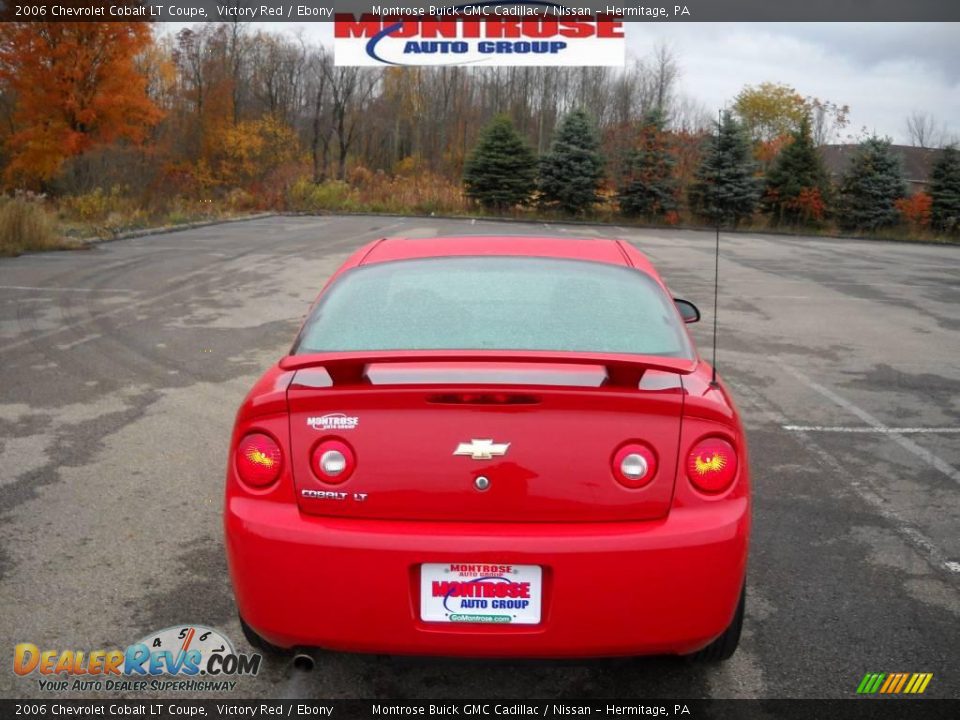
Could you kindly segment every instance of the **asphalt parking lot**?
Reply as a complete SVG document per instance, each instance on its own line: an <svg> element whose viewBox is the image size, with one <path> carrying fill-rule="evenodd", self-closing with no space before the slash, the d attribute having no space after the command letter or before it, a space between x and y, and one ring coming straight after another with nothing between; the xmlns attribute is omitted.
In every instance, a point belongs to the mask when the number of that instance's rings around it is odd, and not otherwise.
<svg viewBox="0 0 960 720"><path fill-rule="evenodd" d="M960 248L760 235L723 235L719 368L735 394L747 427L756 492L745 633L737 656L720 668L667 659L540 662L459 661L329 654L308 674L270 656L258 678L240 680L234 696L434 698L677 697L852 697L865 672L933 672L926 696L960 698ZM31 642L45 648L93 649L123 647L154 630L191 622L217 627L244 649L226 572L220 519L224 462L235 409L257 375L286 351L303 314L326 278L353 249L375 237L462 234L623 236L649 255L676 294L699 304L705 319L694 332L706 356L712 312L713 234L700 232L372 217L276 217L114 242L87 251L40 254L0 260L0 651L0 697L39 696L36 678L19 678L9 670L14 643Z"/></svg>

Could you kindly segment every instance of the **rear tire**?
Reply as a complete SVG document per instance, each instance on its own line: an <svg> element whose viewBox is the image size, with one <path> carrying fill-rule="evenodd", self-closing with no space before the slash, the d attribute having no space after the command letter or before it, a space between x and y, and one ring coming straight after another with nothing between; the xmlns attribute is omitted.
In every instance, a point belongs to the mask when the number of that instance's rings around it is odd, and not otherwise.
<svg viewBox="0 0 960 720"><path fill-rule="evenodd" d="M742 590L734 617L729 627L715 640L700 651L687 656L691 660L695 662L716 663L725 661L732 657L737 649L742 630L745 607L745 585Z"/></svg>

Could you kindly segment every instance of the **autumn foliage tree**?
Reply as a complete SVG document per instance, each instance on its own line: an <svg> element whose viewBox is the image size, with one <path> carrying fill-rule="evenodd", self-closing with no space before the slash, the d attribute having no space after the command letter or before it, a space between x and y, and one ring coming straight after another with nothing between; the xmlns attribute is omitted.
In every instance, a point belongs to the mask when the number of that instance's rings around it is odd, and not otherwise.
<svg viewBox="0 0 960 720"><path fill-rule="evenodd" d="M756 86L745 86L734 100L734 111L744 125L754 144L754 157L764 169L769 168L782 149L790 143L792 135L798 131L804 121L809 123L813 146L823 145L848 124L849 107L811 96L803 97L792 87L784 84L767 82Z"/></svg>
<svg viewBox="0 0 960 720"><path fill-rule="evenodd" d="M895 205L901 217L912 229L923 230L929 227L931 220L932 198L928 193L920 191L910 196L901 198L895 201Z"/></svg>
<svg viewBox="0 0 960 720"><path fill-rule="evenodd" d="M769 143L794 133L808 112L804 98L793 88L787 85L765 82L756 87L750 86L744 87L734 100L734 111L753 141L759 143Z"/></svg>
<svg viewBox="0 0 960 720"><path fill-rule="evenodd" d="M638 131L636 146L628 155L626 171L620 184L619 203L622 212L629 216L642 216L648 220L663 217L670 219L676 217L679 190L674 171L675 161L664 127L663 115L660 111L654 110L647 113Z"/></svg>
<svg viewBox="0 0 960 720"><path fill-rule="evenodd" d="M821 158L813 144L809 119L804 116L798 129L793 133L790 144L780 153L766 177L766 191L763 198L763 207L774 223L803 224L816 224L824 219L829 188L829 180Z"/></svg>
<svg viewBox="0 0 960 720"><path fill-rule="evenodd" d="M161 114L146 93L146 78L137 70L136 57L152 43L149 24L140 22L15 22L0 24L0 83L13 102L11 117L12 129L5 142L8 158L5 174L7 184L40 189L56 175L66 159L83 153L99 145L121 140L139 143L146 139L150 128L160 120Z"/></svg>

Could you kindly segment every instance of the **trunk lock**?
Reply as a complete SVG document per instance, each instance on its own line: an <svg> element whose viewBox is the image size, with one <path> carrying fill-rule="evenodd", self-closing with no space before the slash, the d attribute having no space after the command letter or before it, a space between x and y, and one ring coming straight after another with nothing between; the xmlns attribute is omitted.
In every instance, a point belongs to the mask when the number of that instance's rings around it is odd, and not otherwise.
<svg viewBox="0 0 960 720"><path fill-rule="evenodd" d="M490 486L490 482L488 478L484 476L479 476L475 479L474 484L478 491L486 491Z"/></svg>

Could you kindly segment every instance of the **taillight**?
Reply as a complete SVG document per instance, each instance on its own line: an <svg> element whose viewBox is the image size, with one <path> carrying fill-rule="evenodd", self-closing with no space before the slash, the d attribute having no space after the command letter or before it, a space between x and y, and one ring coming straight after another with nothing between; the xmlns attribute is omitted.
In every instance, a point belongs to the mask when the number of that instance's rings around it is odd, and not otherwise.
<svg viewBox="0 0 960 720"><path fill-rule="evenodd" d="M631 443L620 448L613 458L613 473L617 480L624 486L634 489L647 485L655 476L657 468L657 460L655 455L649 447L638 443Z"/></svg>
<svg viewBox="0 0 960 720"><path fill-rule="evenodd" d="M248 485L256 487L264 487L276 481L280 474L282 463L282 453L277 443L268 435L261 433L251 433L242 439L236 448L235 462L238 474L241 480Z"/></svg>
<svg viewBox="0 0 960 720"><path fill-rule="evenodd" d="M687 458L686 469L687 475L692 484L700 491L711 494L718 494L728 489L736 476L738 463L737 455L732 445L724 439L716 437L711 437L702 440L693 448Z"/></svg>
<svg viewBox="0 0 960 720"><path fill-rule="evenodd" d="M352 473L356 465L354 453L346 443L338 440L327 440L319 443L312 453L312 465L314 472L319 479L329 484L338 484L347 480Z"/></svg>

